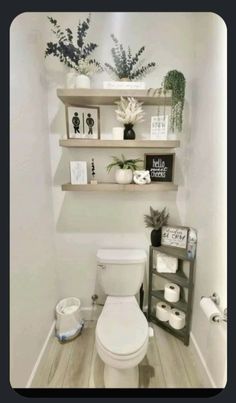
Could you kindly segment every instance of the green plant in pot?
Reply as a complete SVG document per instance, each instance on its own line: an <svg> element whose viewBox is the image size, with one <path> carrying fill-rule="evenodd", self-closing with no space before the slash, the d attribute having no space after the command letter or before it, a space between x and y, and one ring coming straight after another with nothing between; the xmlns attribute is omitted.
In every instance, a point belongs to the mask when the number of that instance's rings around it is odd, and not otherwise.
<svg viewBox="0 0 236 403"><path fill-rule="evenodd" d="M144 121L143 116L144 118L144 112L142 108L143 103L136 100L135 98L131 97L121 97L119 101L115 102L118 106L119 107L115 110L116 114L117 120L123 123L125 128L124 129L124 139L127 140L134 140L135 138L135 133L133 129L134 124L137 123Z"/></svg>
<svg viewBox="0 0 236 403"><path fill-rule="evenodd" d="M146 225L146 227L153 228L151 232L151 242L152 246L160 246L161 244L161 229L163 225L166 225L169 217L169 213L166 212L166 208L160 211L158 210L154 210L150 205L150 215L144 215L144 221Z"/></svg>
<svg viewBox="0 0 236 403"><path fill-rule="evenodd" d="M166 75L163 80L162 87L166 90L172 90L172 103L171 108L170 125L170 129L173 133L176 129L180 132L182 131L183 117L184 102L185 92L185 79L184 75L180 72L176 70L170 70Z"/></svg>
<svg viewBox="0 0 236 403"><path fill-rule="evenodd" d="M139 159L128 159L126 160L124 155L122 153L121 158L115 157L117 156L112 156L113 162L110 163L107 167L107 171L110 172L110 171L113 167L117 167L115 175L116 183L121 184L128 184L132 182L133 176L133 171L137 170L139 167L139 163L143 164L143 160L138 158Z"/></svg>
<svg viewBox="0 0 236 403"><path fill-rule="evenodd" d="M114 67L109 63L104 63L104 68L112 77L116 79L130 81L139 79L145 76L152 71L156 66L156 62L150 62L144 66L144 61L140 58L146 48L143 46L133 55L130 46L126 51L123 46L113 34L110 35L114 43L114 47L112 47L111 52L114 63Z"/></svg>
<svg viewBox="0 0 236 403"><path fill-rule="evenodd" d="M45 52L45 57L46 57L51 55L58 58L61 63L62 63L70 69L70 73L68 75L73 73L74 76L77 72L76 82L68 86L73 87L75 83L78 88L90 88L90 76L96 73L103 71L102 65L90 56L98 46L96 43L90 42L84 42L90 27L91 15L90 15L83 21L79 21L75 35L69 27L63 30L57 20L50 17L47 17L52 26L52 31L56 38L56 42L48 42Z"/></svg>

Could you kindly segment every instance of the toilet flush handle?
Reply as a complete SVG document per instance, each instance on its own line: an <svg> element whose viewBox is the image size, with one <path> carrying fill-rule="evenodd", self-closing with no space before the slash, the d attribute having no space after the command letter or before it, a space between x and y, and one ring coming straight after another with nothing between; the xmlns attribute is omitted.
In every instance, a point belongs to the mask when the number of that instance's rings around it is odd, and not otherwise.
<svg viewBox="0 0 236 403"><path fill-rule="evenodd" d="M101 269L105 269L105 265L103 264L98 264L97 267Z"/></svg>
<svg viewBox="0 0 236 403"><path fill-rule="evenodd" d="M153 337L154 335L154 331L152 327L149 327L149 337Z"/></svg>

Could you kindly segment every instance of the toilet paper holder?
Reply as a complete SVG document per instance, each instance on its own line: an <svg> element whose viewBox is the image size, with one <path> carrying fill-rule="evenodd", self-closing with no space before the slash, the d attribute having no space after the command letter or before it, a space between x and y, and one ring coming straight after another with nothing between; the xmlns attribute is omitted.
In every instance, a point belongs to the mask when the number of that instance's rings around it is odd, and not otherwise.
<svg viewBox="0 0 236 403"><path fill-rule="evenodd" d="M227 322L227 308L225 308L223 312L223 314L215 315L213 319L212 320L217 323L224 322L222 321ZM215 292L210 296L208 297L202 296L201 299L204 298L210 298L218 307L220 303L220 298L218 294Z"/></svg>

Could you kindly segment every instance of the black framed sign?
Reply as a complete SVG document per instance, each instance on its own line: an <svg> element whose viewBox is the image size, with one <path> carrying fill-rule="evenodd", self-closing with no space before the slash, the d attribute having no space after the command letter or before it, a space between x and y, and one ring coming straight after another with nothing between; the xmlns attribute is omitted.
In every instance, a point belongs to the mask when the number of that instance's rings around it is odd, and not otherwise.
<svg viewBox="0 0 236 403"><path fill-rule="evenodd" d="M157 154L145 154L145 166L146 170L149 170L150 174L151 181L154 182L173 182L174 170L174 164L175 154L173 153L163 154L165 153L159 154L155 153Z"/></svg>

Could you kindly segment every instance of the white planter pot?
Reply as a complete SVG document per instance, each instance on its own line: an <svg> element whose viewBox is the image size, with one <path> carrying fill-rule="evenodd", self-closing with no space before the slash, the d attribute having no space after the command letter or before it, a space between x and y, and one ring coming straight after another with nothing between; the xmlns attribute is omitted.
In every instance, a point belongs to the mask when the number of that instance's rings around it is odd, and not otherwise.
<svg viewBox="0 0 236 403"><path fill-rule="evenodd" d="M90 88L91 86L90 82L90 78L88 76L84 75L77 75L76 80L76 88Z"/></svg>
<svg viewBox="0 0 236 403"><path fill-rule="evenodd" d="M66 88L75 88L76 73L74 72L68 72L66 75Z"/></svg>
<svg viewBox="0 0 236 403"><path fill-rule="evenodd" d="M121 184L130 184L132 182L133 174L132 170L130 169L117 169L115 175L115 177L116 183Z"/></svg>

